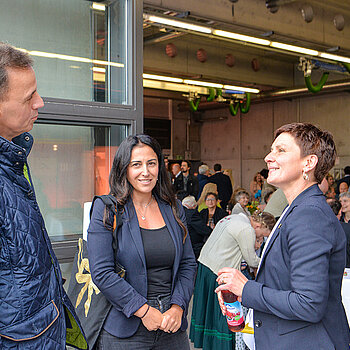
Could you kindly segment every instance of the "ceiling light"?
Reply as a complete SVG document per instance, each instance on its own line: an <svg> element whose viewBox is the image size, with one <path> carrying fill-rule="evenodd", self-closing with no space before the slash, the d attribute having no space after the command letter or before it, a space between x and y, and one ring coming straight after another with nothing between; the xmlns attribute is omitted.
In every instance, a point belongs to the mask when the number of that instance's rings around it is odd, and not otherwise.
<svg viewBox="0 0 350 350"><path fill-rule="evenodd" d="M342 56L332 54L321 52L319 53L319 57L323 58L340 62L350 63L350 58Z"/></svg>
<svg viewBox="0 0 350 350"><path fill-rule="evenodd" d="M197 25L181 21L151 15L145 14L144 13L144 18L152 22L158 23L171 26L174 27L186 29L203 33L210 34L212 31L212 29L207 27Z"/></svg>
<svg viewBox="0 0 350 350"><path fill-rule="evenodd" d="M219 30L213 30L213 34L219 36L228 38L236 40L248 42L266 46L270 45L271 42L269 40L263 39L258 38L254 37L231 32Z"/></svg>
<svg viewBox="0 0 350 350"><path fill-rule="evenodd" d="M309 55L313 56L317 56L319 53L318 51L301 47L287 44L282 43L278 42L271 42L270 46L276 48L293 52Z"/></svg>
<svg viewBox="0 0 350 350"><path fill-rule="evenodd" d="M103 4L95 3L95 1L92 5L92 9L94 10L101 11L105 11L105 7L107 7Z"/></svg>
<svg viewBox="0 0 350 350"><path fill-rule="evenodd" d="M177 83L183 83L183 79L179 78L165 76L161 76L157 75L149 74L144 73L143 76L143 78L148 79L164 81L172 82Z"/></svg>
<svg viewBox="0 0 350 350"><path fill-rule="evenodd" d="M244 92L256 93L256 94L260 92L260 90L259 89L243 87L239 86L225 85L222 87L227 90L243 91Z"/></svg>
<svg viewBox="0 0 350 350"><path fill-rule="evenodd" d="M171 91L177 91L189 93L190 92L196 92L199 94L204 94L202 95L209 94L209 93L207 88L198 86L191 86L183 84L169 82L152 80L148 79L143 79L143 87L147 88L151 88L164 90Z"/></svg>
<svg viewBox="0 0 350 350"><path fill-rule="evenodd" d="M218 88L222 88L223 86L223 84L214 83L208 82L199 81L189 80L184 80L184 82L185 84L194 85L209 87Z"/></svg>

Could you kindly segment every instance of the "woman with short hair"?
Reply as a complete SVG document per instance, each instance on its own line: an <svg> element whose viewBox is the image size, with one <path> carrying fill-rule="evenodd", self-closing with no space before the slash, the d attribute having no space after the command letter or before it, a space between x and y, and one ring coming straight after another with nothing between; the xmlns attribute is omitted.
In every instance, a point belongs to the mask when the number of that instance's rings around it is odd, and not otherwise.
<svg viewBox="0 0 350 350"><path fill-rule="evenodd" d="M250 213L248 209L247 210L247 206L249 202L249 194L246 190L242 189L235 194L235 201L236 203L233 208L231 214L244 214L249 217L250 215Z"/></svg>
<svg viewBox="0 0 350 350"><path fill-rule="evenodd" d="M340 193L339 198L339 200L341 204L341 212L340 221L342 222L349 223L350 225L350 192L343 192L345 193Z"/></svg>
<svg viewBox="0 0 350 350"><path fill-rule="evenodd" d="M277 129L270 153L265 158L269 171L267 182L278 187L284 192L289 204L280 217L266 243L255 281L249 281L238 269L226 268L219 270L218 282L220 286L216 289L222 311L226 312L221 293L222 290L229 290L238 296L243 305L252 309L248 317L248 322L254 329L253 346L260 350L282 349L293 350L297 348L313 350L327 349L348 349L350 340L349 328L341 297L341 287L346 257L346 239L343 229L328 204L318 185L335 163L336 155L335 143L330 133L308 123L291 123Z"/></svg>

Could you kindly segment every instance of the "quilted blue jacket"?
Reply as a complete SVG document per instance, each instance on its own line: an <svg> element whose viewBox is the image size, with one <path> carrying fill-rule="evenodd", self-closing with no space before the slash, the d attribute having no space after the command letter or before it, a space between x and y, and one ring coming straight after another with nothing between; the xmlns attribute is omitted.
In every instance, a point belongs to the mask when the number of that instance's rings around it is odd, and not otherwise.
<svg viewBox="0 0 350 350"><path fill-rule="evenodd" d="M25 133L9 141L0 136L0 349L35 349L58 350L66 349L66 343L81 349L88 348L72 306L63 288L61 274L58 262L52 249L42 216L38 207L28 168L28 181L23 172L33 141L31 134Z"/></svg>

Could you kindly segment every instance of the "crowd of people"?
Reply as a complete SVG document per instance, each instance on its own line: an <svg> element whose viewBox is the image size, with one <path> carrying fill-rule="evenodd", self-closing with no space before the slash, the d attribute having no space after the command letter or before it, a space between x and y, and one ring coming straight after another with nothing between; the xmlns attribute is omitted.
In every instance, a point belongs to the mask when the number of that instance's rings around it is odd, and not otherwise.
<svg viewBox="0 0 350 350"><path fill-rule="evenodd" d="M344 269L349 262L350 179L350 167L344 168L345 176L335 183L329 173L335 163L336 149L332 135L309 123L293 123L277 128L270 152L265 158L268 168L255 175L249 190L233 187L230 177L223 172L220 164L215 164L212 175L207 165L200 166L198 177L191 173L190 161L173 164L170 175L158 141L147 135L128 136L120 145L115 155L109 177L110 195L116 203L111 212L100 197L94 201L87 238L88 258L84 259L85 271L81 273L88 289L88 307L92 309L96 295L104 296L108 310L103 319L94 309L94 316L101 324L94 344L87 343L84 325L87 314L79 320L72 304L65 291L58 261L52 248L36 199L27 159L34 140L29 133L44 103L37 91L33 63L28 54L0 42L0 316L0 349L30 350L65 350L67 344L78 349L139 350L190 350L189 338L203 350L237 349L282 350L307 349L349 349L350 331L341 297L341 288ZM255 334L230 332L224 317L227 311L223 298L223 291L234 293L245 308L246 324ZM193 304L189 337L187 332L189 303L193 295ZM123 269L123 274L117 274L116 266Z"/></svg>

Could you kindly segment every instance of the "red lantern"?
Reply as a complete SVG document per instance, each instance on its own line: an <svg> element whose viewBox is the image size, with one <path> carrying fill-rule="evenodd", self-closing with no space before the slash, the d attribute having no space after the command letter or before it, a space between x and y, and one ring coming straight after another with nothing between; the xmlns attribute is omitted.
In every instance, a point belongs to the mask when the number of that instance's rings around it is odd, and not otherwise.
<svg viewBox="0 0 350 350"><path fill-rule="evenodd" d="M231 54L227 54L225 58L225 64L229 67L233 67L235 64L235 57Z"/></svg>
<svg viewBox="0 0 350 350"><path fill-rule="evenodd" d="M203 63L207 60L207 54L205 50L203 49L198 49L197 53L196 54L198 60Z"/></svg>
<svg viewBox="0 0 350 350"><path fill-rule="evenodd" d="M259 59L254 58L251 62L252 69L256 72L260 70L260 64L258 60Z"/></svg>
<svg viewBox="0 0 350 350"><path fill-rule="evenodd" d="M176 56L177 54L177 50L176 46L172 43L170 43L166 45L166 50L165 50L167 55L172 58Z"/></svg>

